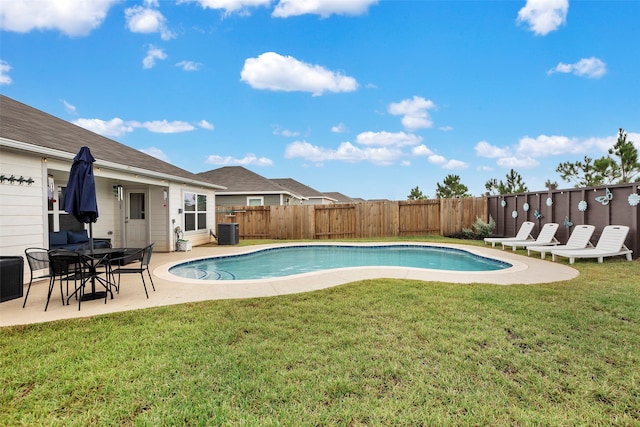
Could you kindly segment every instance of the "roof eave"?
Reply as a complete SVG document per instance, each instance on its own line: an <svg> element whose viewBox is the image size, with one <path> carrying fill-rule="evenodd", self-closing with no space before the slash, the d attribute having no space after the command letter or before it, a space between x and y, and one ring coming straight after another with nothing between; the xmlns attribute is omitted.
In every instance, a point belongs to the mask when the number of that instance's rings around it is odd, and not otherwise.
<svg viewBox="0 0 640 427"><path fill-rule="evenodd" d="M188 184L196 185L217 190L225 190L228 188L205 181L201 181L174 175L149 170L145 169L102 160L96 159L95 166L126 172L136 175L143 175L149 177ZM72 161L76 154L37 145L35 145L0 137L0 146L6 147L39 155L45 157L54 158L62 160Z"/></svg>

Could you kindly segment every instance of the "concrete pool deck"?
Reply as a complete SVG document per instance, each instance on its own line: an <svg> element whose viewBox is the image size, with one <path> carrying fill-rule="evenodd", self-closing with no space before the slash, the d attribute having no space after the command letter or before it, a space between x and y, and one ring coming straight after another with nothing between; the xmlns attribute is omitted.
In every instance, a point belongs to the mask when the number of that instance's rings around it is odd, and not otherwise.
<svg viewBox="0 0 640 427"><path fill-rule="evenodd" d="M549 283L569 280L578 276L578 271L566 265L489 247L482 247L452 244L428 244L423 245L463 249L475 254L508 262L514 266L504 270L481 272L468 272L433 270L401 267L358 267L324 271L279 278L255 280L207 281L182 278L170 274L168 270L171 266L193 259L250 252L259 249L282 246L347 244L352 245L365 243L323 242L306 242L300 243L275 244L237 247L229 246L196 247L190 252L154 253L150 267L156 291L147 283L149 300L145 295L139 275L122 275L121 291L105 304L103 299L83 302L80 312L72 299L71 305L62 305L59 288L54 289L48 309L44 311L49 281L37 281L32 285L26 307L22 308L24 297L0 303L0 327L45 322L63 319L87 317L108 313L210 300L266 297L313 291L361 280L380 278L390 278L457 283L484 283L500 285ZM414 242L377 242L364 245L399 244L424 244Z"/></svg>

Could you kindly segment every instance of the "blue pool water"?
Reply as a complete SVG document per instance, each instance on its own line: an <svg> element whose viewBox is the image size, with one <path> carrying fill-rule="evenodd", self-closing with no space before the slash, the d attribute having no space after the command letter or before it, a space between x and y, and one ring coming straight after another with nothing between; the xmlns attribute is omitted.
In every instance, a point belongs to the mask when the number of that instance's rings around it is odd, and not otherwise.
<svg viewBox="0 0 640 427"><path fill-rule="evenodd" d="M170 268L170 273L185 278L208 280L240 280L273 278L330 269L365 266L392 266L461 271L493 271L512 267L508 263L475 255L463 250L448 248L405 245L355 246L315 245L291 246L266 249L246 254L215 257L187 262Z"/></svg>

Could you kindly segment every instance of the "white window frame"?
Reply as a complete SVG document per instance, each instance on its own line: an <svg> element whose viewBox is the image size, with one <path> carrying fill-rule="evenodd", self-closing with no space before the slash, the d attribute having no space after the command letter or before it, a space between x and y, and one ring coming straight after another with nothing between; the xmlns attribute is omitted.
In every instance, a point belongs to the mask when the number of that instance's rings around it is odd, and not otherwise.
<svg viewBox="0 0 640 427"><path fill-rule="evenodd" d="M247 196L246 201L247 206L264 206L264 196ZM252 199L253 201L257 200L259 201L259 205L251 204Z"/></svg>
<svg viewBox="0 0 640 427"><path fill-rule="evenodd" d="M187 232L194 232L208 229L207 228L207 218L208 214L207 205L208 207L207 199L208 195L203 193L199 193L192 191L183 191L183 211L184 219L183 217L184 231ZM189 195L193 195L195 201L194 210L187 210L186 200ZM194 219L195 229L187 229L187 215L193 215ZM204 197L204 211L198 209L198 197ZM199 218L203 213L205 222L204 226L199 225Z"/></svg>

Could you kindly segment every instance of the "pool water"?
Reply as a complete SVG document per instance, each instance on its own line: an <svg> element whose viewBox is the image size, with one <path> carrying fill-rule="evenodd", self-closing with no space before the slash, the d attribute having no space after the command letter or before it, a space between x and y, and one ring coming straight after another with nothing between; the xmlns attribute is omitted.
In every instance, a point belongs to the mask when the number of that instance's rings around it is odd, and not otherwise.
<svg viewBox="0 0 640 427"><path fill-rule="evenodd" d="M273 278L330 269L367 266L390 266L462 271L494 271L512 267L508 263L476 255L463 250L449 248L406 245L362 246L309 245L271 248L245 254L215 257L187 262L170 268L170 273L185 278L205 280L243 280Z"/></svg>

